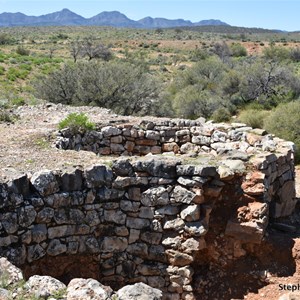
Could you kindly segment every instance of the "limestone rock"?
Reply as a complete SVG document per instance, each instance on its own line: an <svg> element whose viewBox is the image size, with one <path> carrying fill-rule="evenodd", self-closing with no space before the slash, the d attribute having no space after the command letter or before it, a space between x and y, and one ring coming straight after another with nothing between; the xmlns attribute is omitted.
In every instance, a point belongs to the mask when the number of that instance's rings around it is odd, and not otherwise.
<svg viewBox="0 0 300 300"><path fill-rule="evenodd" d="M151 300L161 300L162 298L162 293L159 289L153 288L143 283L137 283L133 285L128 285L124 287L117 291L117 295L119 298L119 300L140 300L144 299Z"/></svg>
<svg viewBox="0 0 300 300"><path fill-rule="evenodd" d="M29 180L27 175L22 173L20 173L14 169L12 171L10 168L9 173L10 173L8 177L10 179L7 185L9 191L14 193L17 194L21 194L24 196L30 195L28 194L30 193L29 186Z"/></svg>
<svg viewBox="0 0 300 300"><path fill-rule="evenodd" d="M160 136L159 132L151 130L146 130L145 135L146 138L152 140L160 140Z"/></svg>
<svg viewBox="0 0 300 300"><path fill-rule="evenodd" d="M111 296L113 292L110 287L105 286L95 280L90 278L88 279L74 278L76 279L72 279L68 285L67 290L67 300L107 300Z"/></svg>
<svg viewBox="0 0 300 300"><path fill-rule="evenodd" d="M182 187L177 185L174 189L171 196L173 196L172 197L176 203L180 203L189 204L193 201L196 196L196 194Z"/></svg>
<svg viewBox="0 0 300 300"><path fill-rule="evenodd" d="M11 292L9 290L2 288L0 288L0 300L7 300L12 298Z"/></svg>
<svg viewBox="0 0 300 300"><path fill-rule="evenodd" d="M30 180L35 189L41 194L39 195L45 196L53 194L59 191L59 185L56 178L55 174L51 171L47 170L42 170L42 171L34 173Z"/></svg>
<svg viewBox="0 0 300 300"><path fill-rule="evenodd" d="M111 171L107 169L105 165L96 165L91 167L90 167L85 170L85 176L87 185L89 188L100 187L112 181L113 177L112 173Z"/></svg>
<svg viewBox="0 0 300 300"><path fill-rule="evenodd" d="M164 206L156 210L155 211L155 215L177 215L177 212L178 214L180 210L179 206L167 205L168 206Z"/></svg>
<svg viewBox="0 0 300 300"><path fill-rule="evenodd" d="M169 195L167 191L168 190L161 186L156 188L157 187L150 188L143 193L141 201L143 205L147 206L166 205L169 203Z"/></svg>
<svg viewBox="0 0 300 300"><path fill-rule="evenodd" d="M0 260L0 278L5 278L6 284L8 285L16 283L22 280L23 280L23 276L22 271L7 260L7 258L1 257Z"/></svg>
<svg viewBox="0 0 300 300"><path fill-rule="evenodd" d="M61 183L61 187L62 191L70 192L71 191L77 191L82 189L83 179L83 173L81 170L77 169L72 169L74 170L66 171L61 175L60 179Z"/></svg>
<svg viewBox="0 0 300 300"><path fill-rule="evenodd" d="M148 219L136 218L131 217L127 217L126 224L126 225L128 228L139 229L145 229L149 227L150 227L150 221Z"/></svg>
<svg viewBox="0 0 300 300"><path fill-rule="evenodd" d="M9 213L0 214L0 220L2 223L2 225L5 230L8 234L12 234L15 233L18 229L18 224L17 215L16 213L8 212Z"/></svg>
<svg viewBox="0 0 300 300"><path fill-rule="evenodd" d="M120 129L112 126L106 126L101 129L101 131L104 137L108 137L120 135L123 132Z"/></svg>
<svg viewBox="0 0 300 300"><path fill-rule="evenodd" d="M128 247L128 243L127 238L121 237L105 237L100 245L100 250L103 252L123 252Z"/></svg>
<svg viewBox="0 0 300 300"><path fill-rule="evenodd" d="M194 144L203 146L204 145L209 146L211 141L210 137L206 136L202 136L201 135L197 136L193 136L192 139L192 143Z"/></svg>
<svg viewBox="0 0 300 300"><path fill-rule="evenodd" d="M104 213L104 217L105 221L110 222L116 223L117 224L124 225L126 221L126 214L125 214L120 210L105 210Z"/></svg>
<svg viewBox="0 0 300 300"><path fill-rule="evenodd" d="M51 222L51 220L54 216L54 209L53 209L49 207L45 207L40 211L38 213L36 219L38 223L47 223Z"/></svg>
<svg viewBox="0 0 300 300"><path fill-rule="evenodd" d="M169 247L175 249L176 249L180 248L182 240L181 239L179 236L177 236L173 238L169 237L163 240L162 243L164 246Z"/></svg>
<svg viewBox="0 0 300 300"><path fill-rule="evenodd" d="M47 228L45 224L37 224L32 228L31 233L32 241L36 243L39 243L47 239Z"/></svg>
<svg viewBox="0 0 300 300"><path fill-rule="evenodd" d="M183 243L182 244L182 250L183 248L186 253L192 253L190 252L201 250L206 248L206 243L204 239L197 239L197 240L193 238L189 238Z"/></svg>
<svg viewBox="0 0 300 300"><path fill-rule="evenodd" d="M148 247L146 243L132 243L134 244L130 244L127 248L126 251L131 254L135 256L140 257L144 259L146 259L148 256Z"/></svg>
<svg viewBox="0 0 300 300"><path fill-rule="evenodd" d="M182 210L180 214L181 218L189 222L194 221L196 221L200 219L200 206L195 204L194 205L190 205L186 207L186 208Z"/></svg>
<svg viewBox="0 0 300 300"><path fill-rule="evenodd" d="M52 240L51 240L47 249L47 254L51 256L56 256L60 254L64 253L68 250L67 249L66 245L62 244L59 239L54 239Z"/></svg>
<svg viewBox="0 0 300 300"><path fill-rule="evenodd" d="M184 144L180 147L180 153L182 154L191 153L195 153L199 152L200 148L200 147L192 143L188 142Z"/></svg>
<svg viewBox="0 0 300 300"><path fill-rule="evenodd" d="M178 231L184 228L185 224L185 223L181 218L177 218L177 219L166 221L163 228L166 230L168 230L172 229Z"/></svg>
<svg viewBox="0 0 300 300"><path fill-rule="evenodd" d="M66 289L66 285L54 278L49 276L43 276L35 275L30 277L25 286L29 293L33 295L38 298L47 298L61 290L65 290Z"/></svg>
<svg viewBox="0 0 300 300"><path fill-rule="evenodd" d="M131 165L129 160L127 159L119 159L115 161L114 162L112 168L116 175L121 176L130 176L133 174L133 170L132 165Z"/></svg>
<svg viewBox="0 0 300 300"><path fill-rule="evenodd" d="M192 236L204 236L207 232L207 230L204 225L200 222L189 222L185 224L184 228L185 232L186 232Z"/></svg>
<svg viewBox="0 0 300 300"><path fill-rule="evenodd" d="M188 265L192 263L194 259L191 255L174 250L171 249L165 250L170 262L173 266L178 266L182 267Z"/></svg>
<svg viewBox="0 0 300 300"><path fill-rule="evenodd" d="M180 162L176 159L149 159L151 160L146 160L134 162L133 165L134 170L140 172L146 172L151 175L154 176L165 178L175 178L176 176L176 167Z"/></svg>
<svg viewBox="0 0 300 300"><path fill-rule="evenodd" d="M18 214L18 220L19 225L26 228L30 226L34 221L37 214L33 206L24 206L26 207L22 207L17 210Z"/></svg>
<svg viewBox="0 0 300 300"><path fill-rule="evenodd" d="M226 159L228 160L223 160L222 163L224 165L231 169L234 173L239 174L243 174L245 172L246 168L244 162L241 160L234 160Z"/></svg>

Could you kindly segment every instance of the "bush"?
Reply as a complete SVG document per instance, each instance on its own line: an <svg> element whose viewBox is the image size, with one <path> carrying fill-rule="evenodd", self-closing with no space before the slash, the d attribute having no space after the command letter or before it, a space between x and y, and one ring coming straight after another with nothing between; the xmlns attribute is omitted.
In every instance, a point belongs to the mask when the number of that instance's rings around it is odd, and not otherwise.
<svg viewBox="0 0 300 300"><path fill-rule="evenodd" d="M38 80L35 85L37 97L53 102L58 103L81 105L95 105L112 109L117 113L125 115L136 114L143 115L152 113L159 106L160 92L161 85L158 80L148 73L141 67L119 62L118 63L112 62L99 63L94 61L83 63L77 63L73 65L65 65L62 70L52 72L48 77L43 77Z"/></svg>
<svg viewBox="0 0 300 300"><path fill-rule="evenodd" d="M223 107L219 107L212 115L212 119L216 122L226 122L230 121L231 117L231 115L228 109Z"/></svg>
<svg viewBox="0 0 300 300"><path fill-rule="evenodd" d="M221 99L220 93L225 71L225 67L221 60L215 57L196 63L194 66L183 71L179 71L175 77L169 88L170 97L173 98L173 107L178 117L195 119L201 116L207 118L211 116L216 109L223 107L227 107L227 99Z"/></svg>
<svg viewBox="0 0 300 300"><path fill-rule="evenodd" d="M278 106L269 116L265 121L265 125L264 128L269 132L274 134L279 137L284 139L295 143L297 152L296 153L296 162L299 163L300 161L300 134L299 136L300 128L300 124L299 120L300 112L300 99L289 103Z"/></svg>
<svg viewBox="0 0 300 300"><path fill-rule="evenodd" d="M1 33L0 36L0 45L10 45L14 43L14 41L9 35L5 33Z"/></svg>
<svg viewBox="0 0 300 300"><path fill-rule="evenodd" d="M264 57L268 59L278 61L282 61L290 58L290 54L289 50L281 46L277 46L271 45L270 47L264 48L263 53Z"/></svg>
<svg viewBox="0 0 300 300"><path fill-rule="evenodd" d="M236 57L243 57L247 56L247 52L246 48L239 43L234 43L230 45L231 55L231 56Z"/></svg>
<svg viewBox="0 0 300 300"><path fill-rule="evenodd" d="M58 128L61 129L68 128L73 132L83 132L93 130L95 129L95 124L89 121L88 117L83 113L70 113L67 117L60 122L59 123Z"/></svg>
<svg viewBox="0 0 300 300"><path fill-rule="evenodd" d="M22 56L27 56L31 53L30 52L27 48L26 50L23 46L18 46L16 50L16 53Z"/></svg>
<svg viewBox="0 0 300 300"><path fill-rule="evenodd" d="M24 98L19 96L20 97L15 97L11 99L11 104L15 106L21 106L25 105L25 100Z"/></svg>
<svg viewBox="0 0 300 300"><path fill-rule="evenodd" d="M245 64L241 72L241 83L239 88L241 97L246 103L257 102L262 105L266 109L270 109L277 106L280 103L284 101L286 102L299 97L300 93L300 80L295 74L294 70L285 64L281 64L277 62L271 61L257 60L255 63Z"/></svg>
<svg viewBox="0 0 300 300"><path fill-rule="evenodd" d="M22 70L14 68L9 68L7 73L6 76L9 81L15 81L17 78L25 80L26 78L30 72L26 70Z"/></svg>
<svg viewBox="0 0 300 300"><path fill-rule="evenodd" d="M251 109L247 109L243 111L242 111L239 116L238 118L240 122L244 123L251 127L256 128L263 128L264 126L264 122L266 118L270 113L270 111L262 110Z"/></svg>
<svg viewBox="0 0 300 300"><path fill-rule="evenodd" d="M13 123L15 121L16 117L15 115L14 115L10 112L4 109L0 109L0 123Z"/></svg>
<svg viewBox="0 0 300 300"><path fill-rule="evenodd" d="M293 49L292 49L290 53L290 57L293 62L300 62L300 48L298 47Z"/></svg>

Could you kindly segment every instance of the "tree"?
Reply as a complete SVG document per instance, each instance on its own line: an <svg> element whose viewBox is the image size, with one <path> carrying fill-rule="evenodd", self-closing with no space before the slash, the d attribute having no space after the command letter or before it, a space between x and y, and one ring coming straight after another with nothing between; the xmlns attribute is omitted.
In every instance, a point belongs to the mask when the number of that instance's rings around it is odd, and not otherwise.
<svg viewBox="0 0 300 300"><path fill-rule="evenodd" d="M109 108L120 114L137 114L141 115L154 113L159 107L160 93L160 83L151 75L145 72L143 68L134 67L128 63L120 62L96 62L82 62L72 65L65 65L61 70L53 72L47 77L40 78L35 85L37 96L46 100L57 103L87 105L95 105Z"/></svg>
<svg viewBox="0 0 300 300"><path fill-rule="evenodd" d="M159 99L160 87L159 83L151 74L145 73L143 69L126 63L121 63L109 62L111 63L97 64L83 64L80 66L81 72L81 77L77 92L77 96L80 102L87 102L87 104L92 104L113 109L117 113L126 115L135 114L146 114L152 112L156 102Z"/></svg>
<svg viewBox="0 0 300 300"><path fill-rule="evenodd" d="M81 55L84 56L82 57L87 56L89 61L95 58L99 58L105 61L109 61L112 57L112 53L108 47L101 43L97 44L94 44L91 39L85 39L83 42L81 49Z"/></svg>
<svg viewBox="0 0 300 300"><path fill-rule="evenodd" d="M219 43L221 42L218 42L213 44L211 51L219 57L223 63L228 61L229 57L231 56L231 52L228 46L225 42Z"/></svg>
<svg viewBox="0 0 300 300"><path fill-rule="evenodd" d="M78 40L77 40L73 42L72 42L70 46L70 53L74 61L74 63L76 63L78 58L82 51L82 46Z"/></svg>
<svg viewBox="0 0 300 300"><path fill-rule="evenodd" d="M34 83L35 90L35 94L40 98L45 99L50 102L66 104L73 104L76 100L76 93L78 81L78 70L75 66L69 65L64 65L61 70L57 70L49 74L49 76L40 76Z"/></svg>
<svg viewBox="0 0 300 300"><path fill-rule="evenodd" d="M198 89L205 90L209 90L212 92L217 92L218 89L225 70L224 64L217 58L211 56L211 58L201 61L197 63L192 67L182 72L178 72L177 76L175 76L173 84L171 86L171 91L175 93L190 85L197 85Z"/></svg>
<svg viewBox="0 0 300 300"><path fill-rule="evenodd" d="M213 95L208 91L200 88L196 86L187 86L175 95L174 103L174 107L178 117L182 118L186 118L195 119L201 117L207 118L211 116L215 110L222 106L222 101L217 95Z"/></svg>
<svg viewBox="0 0 300 300"><path fill-rule="evenodd" d="M206 117L210 117L216 109L223 107L227 107L228 101L222 98L222 91L221 86L226 70L225 66L218 57L212 57L208 59L197 63L192 67L178 73L169 89L170 95L169 97L173 98L173 105L177 116L187 118L197 118L201 116Z"/></svg>
<svg viewBox="0 0 300 300"><path fill-rule="evenodd" d="M242 74L244 74L241 85L240 94L243 100L246 102L256 101L267 108L273 107L282 101L287 101L299 96L300 91L299 87L300 83L299 80L288 67L281 65L278 62L261 60L249 65L246 64Z"/></svg>

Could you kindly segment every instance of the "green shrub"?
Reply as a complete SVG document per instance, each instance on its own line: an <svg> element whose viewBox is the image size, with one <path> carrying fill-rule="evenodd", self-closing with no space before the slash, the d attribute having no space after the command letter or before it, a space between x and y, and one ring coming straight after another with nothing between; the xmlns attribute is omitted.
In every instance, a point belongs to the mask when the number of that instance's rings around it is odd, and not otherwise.
<svg viewBox="0 0 300 300"><path fill-rule="evenodd" d="M263 54L265 58L277 61L282 61L290 58L290 51L287 49L281 46L277 46L271 45L270 47L264 48L263 53Z"/></svg>
<svg viewBox="0 0 300 300"><path fill-rule="evenodd" d="M115 63L114 61L101 63L96 61L64 65L62 69L51 72L48 76L41 77L34 83L35 91L37 97L51 102L78 105L95 105L112 109L117 113L125 115L136 114L151 114L159 105L161 84L157 78L150 74L142 67L122 62Z"/></svg>
<svg viewBox="0 0 300 300"><path fill-rule="evenodd" d="M31 71L32 69L31 65L27 63L23 64L22 64L18 67L23 70Z"/></svg>
<svg viewBox="0 0 300 300"><path fill-rule="evenodd" d="M269 111L263 110L249 109L245 109L247 110L242 111L239 116L238 118L241 122L246 124L254 128L263 128L264 126L264 122L267 117L270 113Z"/></svg>
<svg viewBox="0 0 300 300"><path fill-rule="evenodd" d="M11 100L11 104L15 106L23 106L25 104L25 100L24 98L19 96L20 97L16 97L12 99Z"/></svg>
<svg viewBox="0 0 300 300"><path fill-rule="evenodd" d="M295 143L297 152L296 153L296 162L299 163L300 161L300 134L299 136L300 128L300 118L299 120L300 112L300 101L299 100L291 102L279 106L273 111L265 121L265 125L264 128L269 132L274 134L279 137L284 139Z"/></svg>
<svg viewBox="0 0 300 300"><path fill-rule="evenodd" d="M10 45L14 43L14 40L10 37L11 36L5 33L0 33L0 45Z"/></svg>
<svg viewBox="0 0 300 300"><path fill-rule="evenodd" d="M6 76L9 81L15 81L17 78L25 80L29 73L29 71L27 70L22 70L14 68L9 68L8 72L7 72Z"/></svg>
<svg viewBox="0 0 300 300"><path fill-rule="evenodd" d="M228 109L223 107L219 107L212 115L212 119L216 122L226 122L230 121L231 117L231 115Z"/></svg>
<svg viewBox="0 0 300 300"><path fill-rule="evenodd" d="M8 111L4 109L0 109L0 123L13 123L15 120L16 118L17 117Z"/></svg>
<svg viewBox="0 0 300 300"><path fill-rule="evenodd" d="M4 75L5 69L3 66L0 66L0 75Z"/></svg>
<svg viewBox="0 0 300 300"><path fill-rule="evenodd" d="M230 45L231 56L232 55L234 57L242 57L247 56L247 52L246 48L239 43L234 43Z"/></svg>
<svg viewBox="0 0 300 300"><path fill-rule="evenodd" d="M95 125L93 122L89 121L88 117L83 113L70 113L67 117L60 122L59 123L58 127L60 128L58 129L68 128L73 132L83 132L93 130L95 129Z"/></svg>
<svg viewBox="0 0 300 300"><path fill-rule="evenodd" d="M19 45L16 50L16 53L22 56L28 56L30 53L30 51L22 46Z"/></svg>

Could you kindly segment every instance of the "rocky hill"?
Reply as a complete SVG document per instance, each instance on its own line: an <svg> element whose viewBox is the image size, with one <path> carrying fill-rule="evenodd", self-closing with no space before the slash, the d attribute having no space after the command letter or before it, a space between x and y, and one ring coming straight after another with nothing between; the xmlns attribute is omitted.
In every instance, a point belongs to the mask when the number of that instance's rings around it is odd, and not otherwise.
<svg viewBox="0 0 300 300"><path fill-rule="evenodd" d="M223 25L230 26L227 24L218 20L205 20L193 23L182 19L175 20L171 20L163 18L153 18L149 17L136 21L130 19L126 16L118 11L102 12L90 18L85 18L67 9L62 9L64 10L40 16L30 16L20 13L9 13L5 12L0 15L0 26L51 26L76 25L89 26L87 25L100 26L127 27L136 28L163 28L174 27L212 25L214 26L219 25Z"/></svg>

